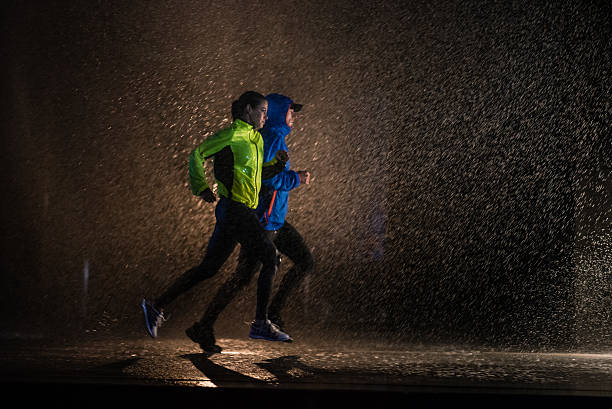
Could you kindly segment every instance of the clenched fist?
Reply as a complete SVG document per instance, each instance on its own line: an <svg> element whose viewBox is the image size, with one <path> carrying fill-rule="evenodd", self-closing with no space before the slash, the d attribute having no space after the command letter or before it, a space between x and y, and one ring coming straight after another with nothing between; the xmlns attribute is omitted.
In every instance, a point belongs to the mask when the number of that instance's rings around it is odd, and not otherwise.
<svg viewBox="0 0 612 409"><path fill-rule="evenodd" d="M308 171L297 171L298 174L300 179L300 184L306 184L308 185L310 181L310 172Z"/></svg>
<svg viewBox="0 0 612 409"><path fill-rule="evenodd" d="M283 162L285 163L289 161L289 157L288 152L283 150L278 150L280 151L277 151L275 156L278 161Z"/></svg>
<svg viewBox="0 0 612 409"><path fill-rule="evenodd" d="M205 201L209 203L212 203L216 201L217 199L216 195L214 194L210 188L206 188L205 190L201 192L199 196Z"/></svg>

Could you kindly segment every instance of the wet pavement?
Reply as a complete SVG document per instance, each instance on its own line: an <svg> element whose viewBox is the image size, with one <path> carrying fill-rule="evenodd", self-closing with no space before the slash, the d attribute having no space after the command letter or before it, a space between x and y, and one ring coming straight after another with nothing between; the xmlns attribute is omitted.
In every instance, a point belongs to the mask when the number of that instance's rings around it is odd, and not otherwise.
<svg viewBox="0 0 612 409"><path fill-rule="evenodd" d="M207 407L259 407L275 400L291 403L291 407L328 407L342 403L357 407L394 407L416 402L488 405L493 401L513 405L525 402L576 401L609 404L612 400L612 354L503 352L490 350L466 350L455 347L391 346L358 343L346 345L296 342L289 344L226 338L218 339L223 351L217 354L206 354L185 338L151 340L144 338L126 339L95 339L49 344L41 340L4 341L0 356L0 375L5 397L15 396L32 403L57 401L65 405L85 406L117 406L141 403L181 402L185 404L206 403Z"/></svg>

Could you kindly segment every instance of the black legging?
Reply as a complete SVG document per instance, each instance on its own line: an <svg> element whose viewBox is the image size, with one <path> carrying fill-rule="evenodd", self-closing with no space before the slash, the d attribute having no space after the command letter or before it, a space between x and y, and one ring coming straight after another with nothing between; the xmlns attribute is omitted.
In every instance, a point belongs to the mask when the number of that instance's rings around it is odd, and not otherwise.
<svg viewBox="0 0 612 409"><path fill-rule="evenodd" d="M308 272L313 269L313 259L310 251L301 235L290 223L286 222L278 231L266 231L268 238L272 239L278 250L289 258L294 264L290 270L284 275L278 290L271 302L268 311L271 318L279 317L281 311L284 306L291 291L299 286ZM260 265L259 261L241 248L237 270L220 288L201 320L200 324L209 326L213 324L224 309L235 297L240 290L248 285ZM270 294L273 281L261 280L262 269L258 283L258 292L263 291ZM262 285L269 285L269 288L261 289Z"/></svg>
<svg viewBox="0 0 612 409"><path fill-rule="evenodd" d="M268 303L276 267L276 248L261 226L257 217L253 210L242 204L222 197L215 208L215 214L217 221L204 258L200 265L189 270L175 280L173 284L154 302L157 307L162 308L198 283L213 276L217 273L233 251L237 243L241 243L241 253L245 252L245 257L263 265L259 277L257 299L256 319L266 319Z"/></svg>

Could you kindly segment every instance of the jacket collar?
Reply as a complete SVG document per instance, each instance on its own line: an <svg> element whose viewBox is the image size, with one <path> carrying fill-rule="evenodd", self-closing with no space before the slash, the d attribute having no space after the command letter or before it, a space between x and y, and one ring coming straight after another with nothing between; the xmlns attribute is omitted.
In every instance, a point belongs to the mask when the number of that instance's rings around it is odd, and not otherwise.
<svg viewBox="0 0 612 409"><path fill-rule="evenodd" d="M236 128L245 129L251 130L254 129L252 125L240 119L236 119L233 123L233 124Z"/></svg>

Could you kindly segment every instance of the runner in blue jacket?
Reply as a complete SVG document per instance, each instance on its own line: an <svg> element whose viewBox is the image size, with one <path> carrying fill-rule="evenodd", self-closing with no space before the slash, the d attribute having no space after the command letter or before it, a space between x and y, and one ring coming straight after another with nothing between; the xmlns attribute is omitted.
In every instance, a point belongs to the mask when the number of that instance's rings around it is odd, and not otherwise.
<svg viewBox="0 0 612 409"><path fill-rule="evenodd" d="M295 228L285 220L288 208L289 192L301 185L310 183L310 173L306 171L292 171L288 161L285 170L271 178L262 180L262 187L256 212L266 233L276 246L279 253L286 255L294 264L286 273L268 308L268 319L278 328L284 327L281 317L281 312L291 292L300 285L306 275L313 267L313 257L303 238ZM202 335L198 341L203 350L217 352L222 349L216 344L213 329L214 323L220 314L242 288L246 287L261 264L258 260L251 257L241 249L237 271L221 287L202 318L197 324ZM275 155L276 151L280 149L288 151L286 139L293 127L296 112L301 111L302 105L294 103L289 97L279 94L271 94L266 97L268 104L268 118L261 132L264 142L264 162ZM271 288L258 288L258 291L269 292ZM252 331L250 338L258 338Z"/></svg>
<svg viewBox="0 0 612 409"><path fill-rule="evenodd" d="M290 169L290 163L287 162L284 171L269 179L262 180L262 188L259 205L257 211L265 230L272 231L277 231L284 225L288 207L289 192L301 184L301 178L299 173ZM293 125L294 113L300 110L302 106L298 104L293 104L291 98L278 94L271 94L266 97L269 107L268 118L261 132L264 142L264 162L270 156L274 157L274 149L282 149L287 151L286 137L291 131Z"/></svg>
<svg viewBox="0 0 612 409"><path fill-rule="evenodd" d="M262 180L262 188L260 192L260 200L257 210L262 225L277 248L279 252L287 256L295 265L285 274L277 292L273 298L268 309L269 320L283 329L284 325L281 316L281 312L291 291L301 284L305 276L313 268L313 260L311 252L300 234L286 219L288 208L289 192L301 185L310 183L310 173L306 171L294 171L290 169L290 161L285 165L285 170L269 179ZM261 132L264 140L264 161L269 160L265 158L274 157L275 150L282 149L288 152L286 138L292 130L296 113L302 109L302 105L294 103L289 97L277 93L266 96L269 108L267 121Z"/></svg>

